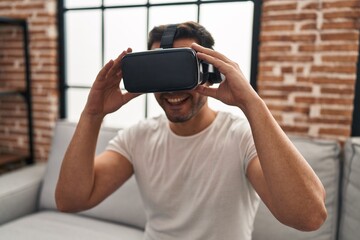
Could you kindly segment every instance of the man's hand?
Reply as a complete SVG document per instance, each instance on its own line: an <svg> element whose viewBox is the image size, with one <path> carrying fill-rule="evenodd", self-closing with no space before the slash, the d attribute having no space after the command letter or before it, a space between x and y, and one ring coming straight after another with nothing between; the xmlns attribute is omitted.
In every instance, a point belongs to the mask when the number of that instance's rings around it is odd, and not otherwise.
<svg viewBox="0 0 360 240"><path fill-rule="evenodd" d="M195 90L200 93L217 99L223 102L228 105L236 106L240 107L243 111L246 109L247 103L253 102L258 96L249 83L243 74L237 63L227 58L227 57L220 53L211 49L203 47L195 43L193 43L192 47L197 53L198 58L207 62L214 66L225 76L225 80L220 84L218 88L213 88L203 85L199 85Z"/></svg>
<svg viewBox="0 0 360 240"><path fill-rule="evenodd" d="M126 49L128 50L122 52L116 60L111 60L101 69L96 78L90 91L85 108L84 109L84 113L91 115L98 116L102 118L107 114L113 112L117 110L129 101L134 98L141 94L124 93L121 91L119 86L122 78L122 74L121 63L122 59L126 54L132 52L131 48Z"/></svg>

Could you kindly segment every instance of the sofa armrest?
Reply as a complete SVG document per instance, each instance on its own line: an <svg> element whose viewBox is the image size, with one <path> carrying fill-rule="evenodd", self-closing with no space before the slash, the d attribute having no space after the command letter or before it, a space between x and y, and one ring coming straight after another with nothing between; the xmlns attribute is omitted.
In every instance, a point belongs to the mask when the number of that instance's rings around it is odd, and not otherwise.
<svg viewBox="0 0 360 240"><path fill-rule="evenodd" d="M26 215L33 212L37 210L39 192L45 170L46 164L42 163L26 167L16 171L4 174L0 176L0 225L22 216Z"/></svg>

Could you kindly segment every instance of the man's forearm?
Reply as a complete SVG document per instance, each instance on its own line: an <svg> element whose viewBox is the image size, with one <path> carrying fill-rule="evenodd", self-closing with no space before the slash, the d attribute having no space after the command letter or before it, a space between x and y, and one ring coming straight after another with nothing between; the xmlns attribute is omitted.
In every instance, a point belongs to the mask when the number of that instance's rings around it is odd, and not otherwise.
<svg viewBox="0 0 360 240"><path fill-rule="evenodd" d="M300 220L318 212L324 216L324 203L325 193L322 184L306 161L291 142L272 116L269 110L261 99L256 99L249 108L244 111L250 123L258 155L261 166L268 189L271 205L278 216L288 222L296 221ZM287 220L288 216L296 218Z"/></svg>
<svg viewBox="0 0 360 240"><path fill-rule="evenodd" d="M77 211L79 207L83 207L85 202L88 200L91 194L94 182L94 161L96 145L99 132L103 118L101 117L90 115L82 113L74 134L72 139L65 154L61 168L56 190L56 202L59 209L63 211Z"/></svg>

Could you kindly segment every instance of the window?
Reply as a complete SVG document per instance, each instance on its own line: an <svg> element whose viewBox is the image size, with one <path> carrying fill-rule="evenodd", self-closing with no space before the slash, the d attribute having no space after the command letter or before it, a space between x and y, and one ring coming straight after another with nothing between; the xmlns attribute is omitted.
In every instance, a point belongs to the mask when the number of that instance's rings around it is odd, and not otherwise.
<svg viewBox="0 0 360 240"><path fill-rule="evenodd" d="M134 51L146 51L147 36L149 31L156 25L182 22L191 20L199 22L211 32L215 40L215 49L221 52L238 63L247 78L253 85L256 77L257 59L257 51L260 16L260 0L219 1L211 0L194 1L188 0L93 0L86 1L77 0L59 1L60 59L60 87L61 93L60 104L60 116L73 121L77 121L86 101L89 90L98 72L104 63L115 57L123 50L130 46ZM106 117L104 124L119 127L126 127L142 119L160 114L162 110L157 104L153 94L144 94L130 102L118 111ZM215 99L209 98L209 104L214 108L233 112L237 114L242 114L239 109L225 105Z"/></svg>

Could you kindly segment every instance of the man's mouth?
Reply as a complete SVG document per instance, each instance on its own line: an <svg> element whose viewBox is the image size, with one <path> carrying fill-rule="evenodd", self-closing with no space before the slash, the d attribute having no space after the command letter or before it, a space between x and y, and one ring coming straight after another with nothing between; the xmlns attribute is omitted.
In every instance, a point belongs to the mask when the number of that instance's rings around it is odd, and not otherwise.
<svg viewBox="0 0 360 240"><path fill-rule="evenodd" d="M185 102L188 98L188 96L168 96L166 97L165 98L165 99L169 104L174 105L179 105Z"/></svg>
<svg viewBox="0 0 360 240"><path fill-rule="evenodd" d="M172 104L177 104L185 100L187 98L184 97L182 98L168 98L167 101Z"/></svg>

